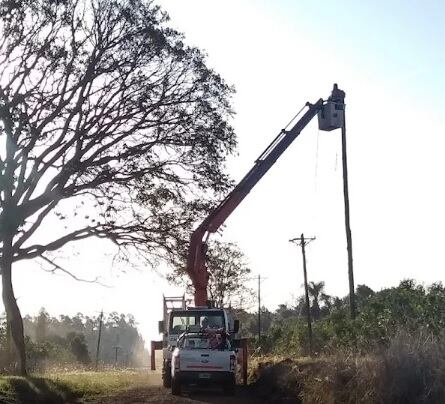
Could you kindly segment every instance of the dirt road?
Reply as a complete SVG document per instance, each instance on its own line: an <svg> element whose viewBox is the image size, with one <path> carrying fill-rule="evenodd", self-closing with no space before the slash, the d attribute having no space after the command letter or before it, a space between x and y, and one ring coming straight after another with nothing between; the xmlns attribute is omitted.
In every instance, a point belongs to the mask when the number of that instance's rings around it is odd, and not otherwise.
<svg viewBox="0 0 445 404"><path fill-rule="evenodd" d="M170 389L163 388L160 373L154 372L149 375L147 386L130 389L108 397L104 397L94 402L94 404L134 404L157 403L166 403L170 404L174 403L192 403L196 404L201 403L224 404L239 404L244 403L249 404L258 403L259 401L249 397L248 389L241 386L240 385L234 397L229 397L216 390L210 390L206 391L198 390L185 391L179 398L171 395Z"/></svg>

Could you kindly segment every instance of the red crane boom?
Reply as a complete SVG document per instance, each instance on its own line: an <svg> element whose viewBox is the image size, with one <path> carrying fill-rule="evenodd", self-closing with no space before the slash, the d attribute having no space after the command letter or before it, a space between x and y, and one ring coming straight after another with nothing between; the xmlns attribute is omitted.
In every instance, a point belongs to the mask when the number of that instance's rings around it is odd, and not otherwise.
<svg viewBox="0 0 445 404"><path fill-rule="evenodd" d="M314 104L306 103L308 109L289 131L283 129L259 157L252 168L227 196L203 221L192 234L190 243L186 270L192 281L195 291L194 298L196 306L203 306L207 304L208 297L207 293L208 279L208 274L205 262L205 257L207 249L207 239L211 233L215 233L224 222L237 207L252 189L268 171L276 161L309 123L318 112L322 111L325 104L324 99L320 99ZM334 88L328 100L338 111L343 110L345 93L334 84ZM332 130L336 127L323 130Z"/></svg>

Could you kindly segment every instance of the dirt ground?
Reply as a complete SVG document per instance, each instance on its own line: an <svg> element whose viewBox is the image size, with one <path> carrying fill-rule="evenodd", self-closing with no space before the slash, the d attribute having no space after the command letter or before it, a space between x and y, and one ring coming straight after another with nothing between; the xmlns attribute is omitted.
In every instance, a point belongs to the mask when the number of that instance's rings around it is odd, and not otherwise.
<svg viewBox="0 0 445 404"><path fill-rule="evenodd" d="M133 404L156 403L192 403L196 404L201 403L224 404L239 404L244 403L249 404L258 403L258 401L249 396L248 388L241 386L238 387L236 394L232 397L225 396L223 393L215 389L209 390L195 390L187 391L186 389L180 397L172 396L170 390L162 387L162 381L159 372L153 372L149 379L149 383L146 387L131 389L112 396L104 397L98 400L94 401L94 404Z"/></svg>

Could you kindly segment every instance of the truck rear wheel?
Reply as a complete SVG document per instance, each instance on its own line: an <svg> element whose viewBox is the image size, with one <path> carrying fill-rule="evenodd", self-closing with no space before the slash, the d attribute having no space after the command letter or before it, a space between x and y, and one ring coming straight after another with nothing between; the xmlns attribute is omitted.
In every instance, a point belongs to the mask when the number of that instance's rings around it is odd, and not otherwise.
<svg viewBox="0 0 445 404"><path fill-rule="evenodd" d="M166 388L170 388L172 385L171 368L172 367L165 364L164 363L162 372L163 386Z"/></svg>
<svg viewBox="0 0 445 404"><path fill-rule="evenodd" d="M181 394L181 385L179 381L175 378L173 378L171 382L171 391L172 395L176 395L176 396Z"/></svg>

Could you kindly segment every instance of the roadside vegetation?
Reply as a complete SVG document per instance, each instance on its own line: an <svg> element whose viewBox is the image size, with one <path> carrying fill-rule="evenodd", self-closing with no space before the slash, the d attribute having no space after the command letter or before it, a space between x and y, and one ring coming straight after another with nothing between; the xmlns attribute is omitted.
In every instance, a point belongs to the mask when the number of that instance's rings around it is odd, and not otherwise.
<svg viewBox="0 0 445 404"><path fill-rule="evenodd" d="M47 373L43 375L37 375L29 377L7 376L0 377L0 402L11 404L31 403L40 404L57 404L87 401L119 393L129 388L137 388L149 385L149 375L147 371L115 370L111 371L91 372L84 371L80 372L65 372Z"/></svg>
<svg viewBox="0 0 445 404"><path fill-rule="evenodd" d="M57 317L51 316L42 308L37 316L24 316L24 322L28 372L30 376L24 377L9 375L9 359L7 339L7 325L4 315L0 323L0 363L2 376L0 376L0 403L17 404L39 403L52 404L79 402L97 399L116 394L131 388L148 386L150 374L145 366L149 363L149 354L132 315L113 313L102 316L101 339L97 372L95 364L100 316L90 317L79 313L72 317L64 315Z"/></svg>
<svg viewBox="0 0 445 404"><path fill-rule="evenodd" d="M313 324L315 354L313 358L308 357L308 335L303 306L298 303L294 307L282 304L273 314L264 310L270 322L259 344L257 338L250 334L251 343L257 346L251 362L250 377L257 394L278 402L331 403L445 403L445 290L441 282L425 287L411 280L404 280L399 286L376 292L363 285L357 288L359 313L355 321L349 318L347 297L342 299L324 295L322 304L312 292L311 311L315 320ZM254 326L255 319L245 314L248 320L244 331L248 337Z"/></svg>
<svg viewBox="0 0 445 404"><path fill-rule="evenodd" d="M86 370L95 369L100 321L100 316L90 317L79 313L72 317L64 315L57 317L51 316L42 308L37 316L24 316L24 324L28 371L33 374L39 374L56 370L64 372L68 370ZM134 318L130 315L119 314L114 312L102 317L101 334L98 362L99 370L113 367L122 368L133 368L147 366L149 361L149 354L144 345L144 341L138 330ZM4 316L0 322L0 370L4 373L9 373L9 361L6 318Z"/></svg>

